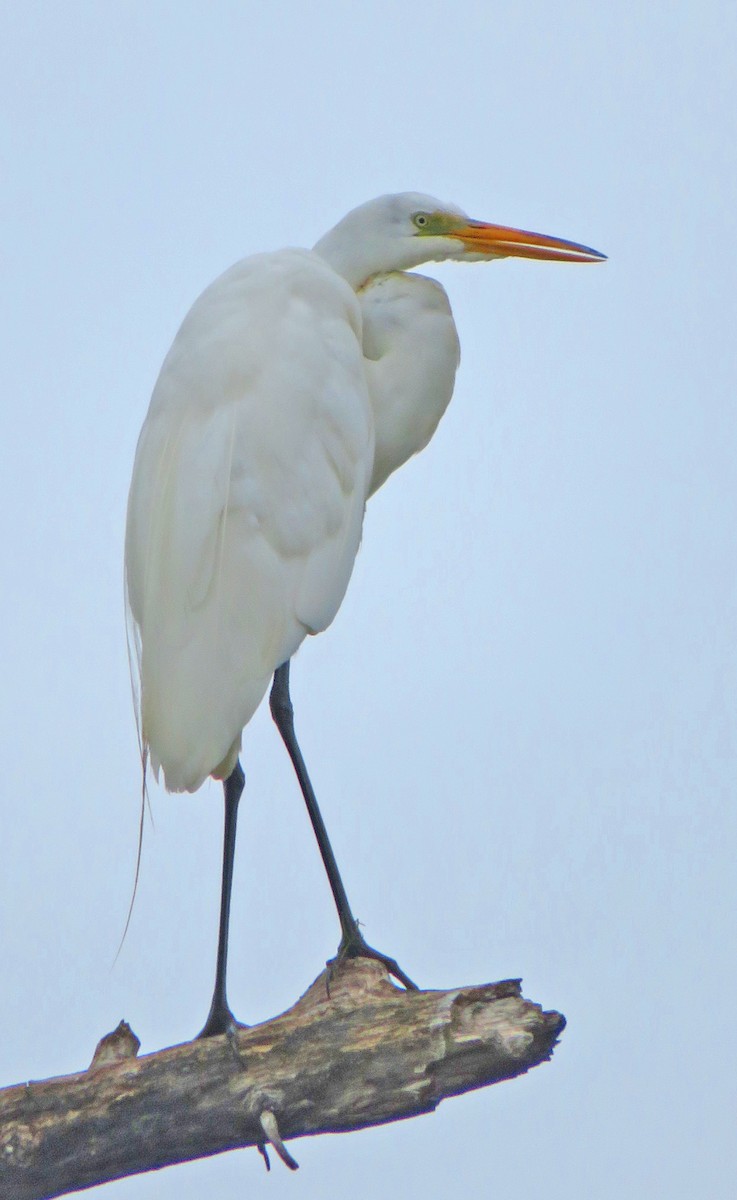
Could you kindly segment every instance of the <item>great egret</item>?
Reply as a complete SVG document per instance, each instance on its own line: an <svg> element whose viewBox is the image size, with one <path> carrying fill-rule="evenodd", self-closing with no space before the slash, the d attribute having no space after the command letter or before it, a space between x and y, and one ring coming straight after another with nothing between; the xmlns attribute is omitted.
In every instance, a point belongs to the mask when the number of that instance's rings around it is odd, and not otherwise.
<svg viewBox="0 0 737 1200"><path fill-rule="evenodd" d="M460 351L447 294L436 281L406 271L430 260L485 261L508 256L571 262L599 262L605 256L578 243L472 220L458 208L419 193L382 196L351 211L310 250L290 249L252 256L234 265L205 290L186 316L162 367L138 444L128 506L126 542L126 586L138 675L139 719L144 758L171 791L195 791L209 775L224 781L225 817L222 894L216 976L212 1005L202 1035L232 1031L236 1024L226 999L227 938L237 810L245 779L239 761L241 735L274 677L270 706L297 773L336 902L342 933L338 956L367 955L379 958L405 986L413 986L395 962L366 945L352 913L294 734L289 687L289 661L305 637L327 629L342 602L358 550L366 501L391 473L429 442L451 398Z"/></svg>

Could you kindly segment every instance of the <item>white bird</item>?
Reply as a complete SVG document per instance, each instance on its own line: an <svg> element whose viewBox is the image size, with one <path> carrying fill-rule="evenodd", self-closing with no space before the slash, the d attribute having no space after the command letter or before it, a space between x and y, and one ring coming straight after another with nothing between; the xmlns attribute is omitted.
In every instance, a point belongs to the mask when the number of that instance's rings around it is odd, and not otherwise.
<svg viewBox="0 0 737 1200"><path fill-rule="evenodd" d="M226 812L222 899L215 992L203 1035L233 1030L235 1024L225 992L228 923L237 808L244 781L239 759L242 733L274 677L271 709L295 765L337 904L342 932L339 956L365 954L379 958L407 986L413 986L394 961L367 946L353 917L294 735L288 678L289 662L305 637L327 629L343 600L359 545L366 501L388 476L429 442L452 396L460 347L447 295L436 281L407 271L430 260L486 261L509 256L576 262L602 261L604 255L576 243L472 220L458 208L426 195L409 193L380 197L350 212L310 250L287 249L246 258L229 269L205 290L186 316L161 369L139 440L129 498L125 555L126 588L138 676L139 723L144 756L171 791L195 791L209 775L224 780Z"/></svg>

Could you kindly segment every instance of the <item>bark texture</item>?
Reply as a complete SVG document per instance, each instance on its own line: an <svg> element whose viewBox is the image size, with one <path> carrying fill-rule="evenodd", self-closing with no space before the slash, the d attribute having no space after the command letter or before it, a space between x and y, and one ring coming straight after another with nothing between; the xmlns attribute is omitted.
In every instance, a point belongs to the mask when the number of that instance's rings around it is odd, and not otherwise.
<svg viewBox="0 0 737 1200"><path fill-rule="evenodd" d="M549 1058L566 1020L521 997L519 980L443 991L405 992L393 987L379 963L355 959L321 975L294 1007L280 1016L233 1036L196 1041L137 1058L138 1041L125 1022L100 1042L90 1069L79 1074L19 1085L0 1092L0 1196L13 1200L44 1200L103 1182L240 1147L272 1145L289 1167L297 1167L282 1141L307 1135L354 1130L432 1111L442 1099L519 1075Z"/></svg>

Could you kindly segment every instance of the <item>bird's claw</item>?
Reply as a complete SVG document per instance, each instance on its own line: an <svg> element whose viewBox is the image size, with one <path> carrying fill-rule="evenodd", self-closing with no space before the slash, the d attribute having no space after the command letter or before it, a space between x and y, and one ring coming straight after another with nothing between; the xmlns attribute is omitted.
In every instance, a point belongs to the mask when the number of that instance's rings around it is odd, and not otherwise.
<svg viewBox="0 0 737 1200"><path fill-rule="evenodd" d="M330 974L345 960L353 958L368 958L379 962L385 967L388 973L392 976L408 990L413 991L419 990L416 984L410 979L393 958L376 950L368 944L357 927L353 930L344 932L335 958L327 962Z"/></svg>

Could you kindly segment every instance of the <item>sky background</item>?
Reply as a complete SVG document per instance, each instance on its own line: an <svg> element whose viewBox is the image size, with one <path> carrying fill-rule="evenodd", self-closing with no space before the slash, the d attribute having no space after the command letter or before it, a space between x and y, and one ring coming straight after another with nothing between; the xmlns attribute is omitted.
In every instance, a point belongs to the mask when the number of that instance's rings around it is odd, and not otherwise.
<svg viewBox="0 0 737 1200"><path fill-rule="evenodd" d="M241 255L289 244L310 245L352 206L384 191L425 190L482 218L581 240L611 256L596 268L517 262L429 269L449 289L464 352L454 400L431 446L371 500L354 577L334 626L302 649L292 671L299 732L353 904L372 943L393 954L422 986L446 988L522 975L525 993L570 1022L553 1061L520 1080L444 1103L434 1115L364 1133L296 1142L297 1176L247 1150L108 1185L87 1195L126 1200L347 1195L372 1200L388 1186L403 1196L522 1195L528 1200L732 1198L735 1172L735 896L737 739L734 220L737 7L732 3L378 3L2 3L0 7L2 348L3 378L0 486L4 555L0 624L2 777L0 1083L84 1069L100 1036L126 1017L149 1051L190 1038L205 1020L213 978L221 848L221 791L213 782L192 798L152 790L138 897L124 950L112 965L131 895L141 786L123 631L122 550L126 497L136 440L159 366L184 313L205 284ZM267 711L260 710L244 736L245 791L236 866L229 995L238 1017L251 1023L281 1012L312 981L337 945L338 927L296 783Z"/></svg>

